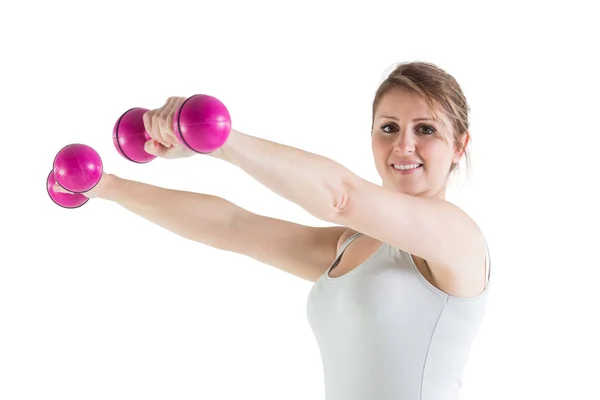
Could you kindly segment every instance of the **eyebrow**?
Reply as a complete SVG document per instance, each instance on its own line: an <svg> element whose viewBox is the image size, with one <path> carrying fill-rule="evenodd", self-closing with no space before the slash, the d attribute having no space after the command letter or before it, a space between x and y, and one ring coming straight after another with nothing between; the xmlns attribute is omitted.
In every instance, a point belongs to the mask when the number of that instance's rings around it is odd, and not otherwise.
<svg viewBox="0 0 600 400"><path fill-rule="evenodd" d="M391 119L397 121L398 121L398 118L393 116L387 115L382 115L377 118L378 119L383 119L381 118ZM433 119L431 118L416 118L412 120L414 121L412 122L425 121L433 121Z"/></svg>

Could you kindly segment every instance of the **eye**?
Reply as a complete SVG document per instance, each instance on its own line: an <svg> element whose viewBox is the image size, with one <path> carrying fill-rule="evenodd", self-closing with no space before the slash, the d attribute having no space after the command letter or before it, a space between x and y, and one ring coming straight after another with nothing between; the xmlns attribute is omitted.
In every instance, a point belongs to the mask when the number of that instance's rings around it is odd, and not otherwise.
<svg viewBox="0 0 600 400"><path fill-rule="evenodd" d="M435 133L436 131L434 128L428 125L421 125L417 128L419 132L425 135L431 135Z"/></svg>
<svg viewBox="0 0 600 400"><path fill-rule="evenodd" d="M385 124L381 126L381 130L385 132L386 133L393 133L398 131L398 129L396 125L394 124Z"/></svg>

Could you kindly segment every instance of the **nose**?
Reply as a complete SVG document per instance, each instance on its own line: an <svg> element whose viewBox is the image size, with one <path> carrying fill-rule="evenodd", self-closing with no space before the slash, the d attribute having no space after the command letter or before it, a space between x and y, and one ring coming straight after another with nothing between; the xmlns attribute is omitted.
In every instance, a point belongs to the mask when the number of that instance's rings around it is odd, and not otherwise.
<svg viewBox="0 0 600 400"><path fill-rule="evenodd" d="M397 135L396 143L395 141L394 146L394 151L404 154L409 154L415 152L415 147L416 143L414 135L406 132L402 132Z"/></svg>

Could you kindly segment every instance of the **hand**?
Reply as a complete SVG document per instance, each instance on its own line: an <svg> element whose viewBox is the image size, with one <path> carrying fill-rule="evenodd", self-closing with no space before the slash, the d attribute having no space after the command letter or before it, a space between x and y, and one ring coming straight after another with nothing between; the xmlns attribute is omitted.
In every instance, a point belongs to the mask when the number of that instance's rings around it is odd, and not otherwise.
<svg viewBox="0 0 600 400"><path fill-rule="evenodd" d="M147 132L152 139L146 142L145 147L145 151L156 156L167 159L172 159L189 157L198 154L181 143L180 143L173 129L173 123L175 112L184 102L188 98L184 97L170 97L161 108L148 111L143 116L144 125Z"/></svg>
<svg viewBox="0 0 600 400"><path fill-rule="evenodd" d="M92 199L93 198L101 197L101 194L109 179L110 175L103 172L100 180L96 186L87 192L81 193L88 198ZM65 189L57 183L55 183L52 189L56 192L73 194L74 193Z"/></svg>

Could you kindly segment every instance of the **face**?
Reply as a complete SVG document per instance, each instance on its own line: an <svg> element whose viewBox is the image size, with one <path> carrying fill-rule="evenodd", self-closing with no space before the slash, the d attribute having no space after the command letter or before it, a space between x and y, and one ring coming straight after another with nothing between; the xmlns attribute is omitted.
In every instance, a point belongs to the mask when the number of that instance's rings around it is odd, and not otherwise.
<svg viewBox="0 0 600 400"><path fill-rule="evenodd" d="M451 165L458 162L463 154L459 146L455 146L450 120L442 113L438 113L438 118L442 118L444 123L434 120L426 102L415 92L395 87L384 95L375 111L372 135L372 149L377 170L382 180L383 186L404 193L416 196L445 198L445 188Z"/></svg>

